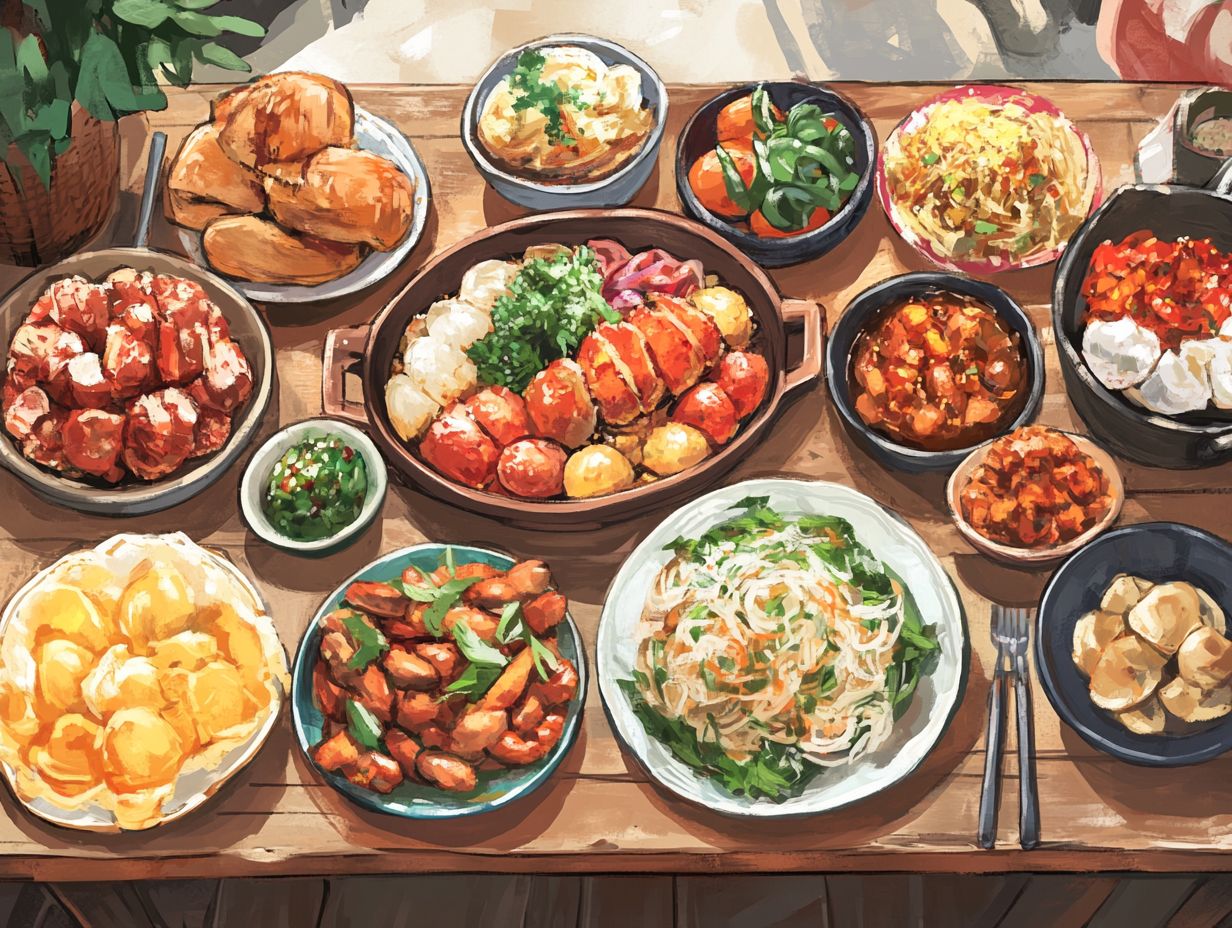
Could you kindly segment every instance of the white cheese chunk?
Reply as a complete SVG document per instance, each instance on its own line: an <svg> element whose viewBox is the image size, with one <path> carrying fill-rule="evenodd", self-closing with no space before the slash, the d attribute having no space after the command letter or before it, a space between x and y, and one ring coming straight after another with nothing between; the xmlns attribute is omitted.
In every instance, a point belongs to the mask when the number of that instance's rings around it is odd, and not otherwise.
<svg viewBox="0 0 1232 928"><path fill-rule="evenodd" d="M1161 356L1161 346L1158 338L1153 332L1140 326L1131 318L1124 317L1111 322L1095 320L1088 324L1083 334L1083 355L1093 374L1109 389L1123 389L1142 383L1148 376Z"/></svg>
<svg viewBox="0 0 1232 928"><path fill-rule="evenodd" d="M1211 398L1211 386L1207 369L1203 359L1204 349L1197 347L1185 347L1196 343L1186 343L1179 352L1171 350L1164 352L1154 370L1138 389L1132 390L1134 400L1150 410L1167 415L1175 415L1205 408Z"/></svg>

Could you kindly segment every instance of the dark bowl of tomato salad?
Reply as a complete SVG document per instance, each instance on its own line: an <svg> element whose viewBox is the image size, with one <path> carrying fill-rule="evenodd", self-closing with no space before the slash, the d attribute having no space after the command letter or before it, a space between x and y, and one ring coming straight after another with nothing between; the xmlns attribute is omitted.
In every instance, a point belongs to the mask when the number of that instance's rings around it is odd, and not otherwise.
<svg viewBox="0 0 1232 928"><path fill-rule="evenodd" d="M827 381L831 398L846 428L860 446L881 463L913 473L952 471L974 447L1034 420L1044 393L1045 369L1041 343L1027 314L1011 296L996 286L955 273L923 272L895 276L856 295L832 331L827 347Z"/></svg>
<svg viewBox="0 0 1232 928"><path fill-rule="evenodd" d="M1058 263L1053 286L1052 320L1061 368L1071 402L1093 434L1118 454L1147 465L1170 468L1198 468L1232 460L1232 415L1226 410L1210 409L1176 415L1162 415L1136 405L1119 391L1108 389L1092 372L1082 355L1083 334L1092 310L1083 290L1100 285L1088 282L1094 254L1104 244L1130 242L1123 257L1126 262L1141 260L1131 243L1144 240L1138 233L1148 232L1158 240L1207 239L1221 252L1232 252L1232 198L1209 190L1172 185L1133 185L1119 188L1083 225ZM1206 295L1216 301L1232 299L1232 285L1220 293ZM1188 308L1180 306L1178 324L1188 324ZM1148 269L1148 276L1156 276L1166 268Z"/></svg>
<svg viewBox="0 0 1232 928"><path fill-rule="evenodd" d="M870 121L849 99L826 87L797 80L746 84L727 90L703 104L691 117L678 138L676 154L676 188L685 213L718 232L763 266L777 267L795 264L826 254L847 238L867 211L872 198L878 139ZM724 178L725 171L737 173L738 180Z"/></svg>

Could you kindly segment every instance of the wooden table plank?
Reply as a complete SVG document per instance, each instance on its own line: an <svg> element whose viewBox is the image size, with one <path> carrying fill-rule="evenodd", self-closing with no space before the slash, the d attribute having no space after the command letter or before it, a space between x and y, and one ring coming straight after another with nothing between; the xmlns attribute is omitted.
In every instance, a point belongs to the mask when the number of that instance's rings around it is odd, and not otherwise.
<svg viewBox="0 0 1232 928"><path fill-rule="evenodd" d="M198 814L153 833L113 837L78 835L45 825L25 814L7 793L0 800L0 876L77 880L167 877L473 870L515 872L850 870L998 872L1016 870L1232 869L1232 816L1218 799L1232 771L1232 760L1215 761L1179 775L1130 767L1094 751L1061 724L1041 693L1035 700L1044 847L1028 854L1016 849L1015 757L1008 756L998 851L981 853L972 845L983 752L984 707L992 649L988 642L988 600L1034 603L1048 574L993 565L966 546L943 512L943 478L900 475L878 466L849 442L822 388L788 408L765 443L750 453L727 480L784 473L849 484L904 514L937 553L963 594L973 643L970 685L955 722L919 772L872 803L802 823L736 823L661 795L623 754L603 716L596 687L590 690L582 738L553 780L528 800L478 820L445 824L409 823L358 811L313 775L299 753L285 718L255 762ZM35 570L64 552L122 530L187 531L196 539L225 549L262 587L287 650L293 653L308 619L331 587L380 553L427 539L491 544L552 562L591 652L605 590L620 563L666 511L583 536L527 532L468 515L395 483L381 519L354 547L321 561L305 561L271 549L249 535L235 511L238 464L205 494L169 512L126 521L72 514L40 500L9 474L0 475L7 504L0 517L0 595L11 593ZM368 321L430 255L480 228L524 214L483 187L455 135L466 87L356 87L360 104L396 122L423 155L433 185L434 207L423 241L396 275L367 294L312 307L267 307L279 363L277 389L258 441L279 425L320 413L320 349L328 329ZM1175 100L1178 86L1054 83L1033 85L1089 131L1110 186L1131 180L1133 147ZM875 203L855 233L830 256L772 274L785 296L820 298L833 324L854 294L888 276L927 265L892 237ZM1176 519L1226 533L1232 465L1181 474L1124 463L1129 496L1122 520ZM132 220L149 126L169 132L172 147L205 115L218 87L172 92L168 111L126 123L122 206L113 230ZM1026 306L1046 345L1048 389L1040 421L1063 428L1083 429L1065 396L1049 324L1050 267L1004 274L995 279ZM657 173L634 203L678 211L671 165L675 137L687 117L716 87L673 87L672 110ZM939 86L842 84L841 88L868 112L881 136ZM154 242L176 249L174 230L158 221ZM21 273L0 267L0 286L10 286Z"/></svg>

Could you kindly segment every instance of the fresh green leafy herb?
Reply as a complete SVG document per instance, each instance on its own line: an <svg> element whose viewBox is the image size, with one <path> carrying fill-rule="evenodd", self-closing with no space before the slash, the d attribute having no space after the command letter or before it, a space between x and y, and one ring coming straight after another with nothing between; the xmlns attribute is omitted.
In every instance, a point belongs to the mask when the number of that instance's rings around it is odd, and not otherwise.
<svg viewBox="0 0 1232 928"><path fill-rule="evenodd" d="M480 381L499 384L521 393L534 375L553 360L572 355L586 335L602 321L617 322L621 318L602 297L603 280L594 252L585 246L547 258L537 258L525 263L510 284L509 293L496 301L492 311L493 330L471 346L467 353L476 365Z"/></svg>
<svg viewBox="0 0 1232 928"><path fill-rule="evenodd" d="M1028 179L1030 184L1033 188L1045 182L1047 179L1046 175L1038 173L1034 173L1029 175Z"/></svg>
<svg viewBox="0 0 1232 928"><path fill-rule="evenodd" d="M442 623L445 615L456 604L466 589L480 581L480 576L450 579L439 586L434 586L429 578L425 577L425 584L420 586L399 581L391 583L409 598L418 602L432 604L424 611L423 620L426 628L434 637L440 637L443 629Z"/></svg>
<svg viewBox="0 0 1232 928"><path fill-rule="evenodd" d="M636 715L650 736L664 744L678 759L704 776L713 778L731 793L780 802L799 794L822 768L804 761L797 750L787 745L766 741L761 751L747 762L737 762L728 757L716 743L699 740L694 729L684 721L666 719L649 706L642 697L634 680L619 680L618 684Z"/></svg>
<svg viewBox="0 0 1232 928"><path fill-rule="evenodd" d="M993 223L983 220L977 220L974 224L973 228L975 233L980 234L988 234L998 232L1000 227Z"/></svg>
<svg viewBox="0 0 1232 928"><path fill-rule="evenodd" d="M458 678L446 687L446 693L462 693L466 695L469 702L475 702L487 692L499 677L502 671L499 667L470 664L463 671Z"/></svg>
<svg viewBox="0 0 1232 928"><path fill-rule="evenodd" d="M383 734L383 728L380 722L369 709L354 700L348 699L345 704L348 723L348 731L352 738L360 745L369 750L383 750L382 740Z"/></svg>
<svg viewBox="0 0 1232 928"><path fill-rule="evenodd" d="M462 654L472 665L476 665L499 668L504 666L508 663L508 659L501 651L479 638L472 628L464 621L457 621L451 626L450 633Z"/></svg>
<svg viewBox="0 0 1232 928"><path fill-rule="evenodd" d="M564 89L554 80L544 81L542 73L546 60L542 53L533 49L528 49L520 54L515 67L509 78L509 84L514 96L513 108L516 113L535 108L546 120L544 132L549 141L556 145L571 146L578 141L567 133L563 122L562 107L567 104L579 108L586 108L577 89Z"/></svg>
<svg viewBox="0 0 1232 928"><path fill-rule="evenodd" d="M382 633L365 619L361 614L353 612L341 618L342 623L356 646L355 652L347 662L347 666L352 670L361 670L382 656L388 649L388 642Z"/></svg>

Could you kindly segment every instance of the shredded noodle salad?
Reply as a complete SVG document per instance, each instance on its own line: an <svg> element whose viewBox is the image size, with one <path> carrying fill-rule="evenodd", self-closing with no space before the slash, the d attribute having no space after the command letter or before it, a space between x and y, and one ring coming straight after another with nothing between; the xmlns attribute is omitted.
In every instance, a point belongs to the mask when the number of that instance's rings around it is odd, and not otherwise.
<svg viewBox="0 0 1232 928"><path fill-rule="evenodd" d="M852 763L885 743L923 674L932 671L939 650L934 627L923 625L906 590L854 536L851 525L837 516L804 516L788 521L758 496L736 505L745 512L712 528L698 539L678 539L668 547L676 555L657 575L644 607L633 679L620 682L644 728L700 774L716 777L731 792L780 801L796 794L822 769Z"/></svg>
<svg viewBox="0 0 1232 928"><path fill-rule="evenodd" d="M1092 192L1088 183L1088 157L1080 137L1068 120L1046 112L1031 112L1016 103L997 104L976 99L937 102L891 136L885 151L886 179L900 219L908 230L928 241L942 257L987 260L1018 260L1064 245L1087 215Z"/></svg>

